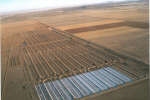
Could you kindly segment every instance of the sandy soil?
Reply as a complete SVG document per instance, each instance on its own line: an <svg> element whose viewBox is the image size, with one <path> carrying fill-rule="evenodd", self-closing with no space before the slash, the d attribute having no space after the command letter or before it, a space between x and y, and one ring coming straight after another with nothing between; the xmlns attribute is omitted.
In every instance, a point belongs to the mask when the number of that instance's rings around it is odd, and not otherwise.
<svg viewBox="0 0 150 100"><path fill-rule="evenodd" d="M1 35L2 39L8 35L8 34L12 34L24 32L24 30L29 30L27 31L34 30L35 30L34 26L36 26L36 22L32 20L27 20L29 21L23 21L15 22L4 24L1 25L1 32L2 34Z"/></svg>
<svg viewBox="0 0 150 100"><path fill-rule="evenodd" d="M29 13L19 14L16 16L8 17L4 16L2 17L7 19L2 19L1 30L1 45L2 49L0 50L4 53L1 53L1 72L2 100L37 100L39 99L34 87L34 83L32 79L31 81L32 76L29 71L33 68L40 68L38 69L33 69L38 72L37 75L45 74L39 69L43 67L35 66L37 67L30 67L31 69L28 69L25 57L29 57L33 60L30 54L28 56L26 52L30 52L29 48L23 55L20 49L21 45L27 41L29 45L26 47L32 47L32 45L37 45L38 41L39 43L43 42L41 46L47 43L44 43L58 37L58 35L47 38L46 36L42 40L40 36L38 40L32 39L29 33L24 34L23 32L34 31L39 29L43 29L47 28L47 25L53 26L63 30L68 30L76 28L88 27L87 29L93 26L100 25L101 27L105 24L108 24L131 21L137 23L131 26L132 23L122 26L115 27L107 29L103 29L99 30L99 27L93 30L89 29L87 32L83 31L75 34L74 35L97 44L115 51L130 57L144 62L145 63L149 64L148 56L149 48L148 49L149 43L149 29L143 29L141 26L143 23L147 25L149 21L149 15L147 2L134 2L132 3L128 3L121 7L117 7L98 9L75 11L67 13L59 12L62 14L57 14L53 13L49 14L38 13L28 14ZM100 97L102 100L106 100L110 98L110 97L114 100L126 99L137 100L143 100L148 98L147 90L148 86L148 80L140 82L105 94L91 98L94 100L99 100ZM42 59L37 57L45 54L37 53L36 49L39 50L39 47L37 46L35 50L35 55L40 63L43 63ZM14 64L19 62L17 60L11 61L11 59L17 58L19 57L20 64ZM35 32L35 37L42 33ZM87 97L86 100L90 100L92 99ZM55 53L55 49L50 51ZM27 61L27 62L32 64L32 61ZM39 17L34 15L39 14ZM59 40L64 37L59 37ZM42 52L46 52L42 49L41 50ZM66 70L65 68L61 70ZM130 93L128 92L130 89ZM50 15L53 14L53 16ZM13 63L13 65L10 64Z"/></svg>

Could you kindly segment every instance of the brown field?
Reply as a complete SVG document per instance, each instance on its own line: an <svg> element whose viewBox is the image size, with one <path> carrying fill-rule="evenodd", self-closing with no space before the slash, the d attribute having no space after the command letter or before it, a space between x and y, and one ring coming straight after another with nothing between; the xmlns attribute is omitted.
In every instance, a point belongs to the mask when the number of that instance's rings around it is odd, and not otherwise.
<svg viewBox="0 0 150 100"><path fill-rule="evenodd" d="M36 84L63 78L98 69L103 68L110 66L120 72L133 79L134 81L133 83L124 85L110 90L95 94L91 96L82 98L81 100L99 100L100 97L103 100L108 100L112 97L112 100L125 100L129 99L134 100L141 100L142 97L144 100L148 99L147 87L148 89L149 63L149 18L148 20L149 14L148 10L149 8L147 2L133 1L135 2L126 2L122 3L112 4L108 4L108 7L91 9L83 9L72 11L66 11L62 12L52 11L47 12L43 11L30 13L28 12L6 15L8 16L3 15L1 19L2 20L1 27L1 84L2 100L40 100L34 86ZM22 44L27 44L27 46L22 46ZM131 92L127 92L128 89ZM113 7L109 6L113 5ZM119 94L120 96L116 95Z"/></svg>
<svg viewBox="0 0 150 100"><path fill-rule="evenodd" d="M85 32L89 31L100 30L112 28L118 27L125 26L136 28L147 29L149 28L149 23L135 22L127 21L125 22L121 22L108 24L100 25L92 26L88 27L84 27L72 29L66 30L65 31L75 34L76 33Z"/></svg>

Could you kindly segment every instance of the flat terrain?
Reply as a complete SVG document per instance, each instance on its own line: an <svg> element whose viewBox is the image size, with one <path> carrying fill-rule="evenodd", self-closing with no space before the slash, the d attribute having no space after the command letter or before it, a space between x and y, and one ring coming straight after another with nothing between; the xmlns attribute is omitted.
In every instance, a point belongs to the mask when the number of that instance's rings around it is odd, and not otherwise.
<svg viewBox="0 0 150 100"><path fill-rule="evenodd" d="M2 100L38 100L39 98L35 90L34 85L40 82L48 79L54 76L53 79L55 79L57 75L60 78L65 77L62 75L69 75L65 73L74 71L74 75L82 71L82 66L91 67L88 71L93 70L94 64L98 63L99 65L99 60L93 59L87 59L89 56L94 58L98 57L98 53L100 55L96 49L101 50L106 53L119 59L119 62L123 61L129 64L134 68L142 73L144 73L145 77L148 77L148 68L146 67L149 62L149 7L148 2L140 1L135 1L133 2L109 3L82 7L68 8L64 9L36 11L5 14L1 15L1 82ZM141 77L140 73L134 72L132 74L136 74L139 80L135 80L133 84L129 85L125 85L125 87L118 87L118 89L110 91L105 93L101 93L95 94L91 96L82 98L84 100L99 100L100 97L103 100L109 100L110 97L113 100L127 99L132 100L148 100L148 79ZM115 59L104 59L108 62ZM122 60L123 55L127 56L127 58ZM104 65L103 66L107 65L105 61L102 61ZM22 44L27 44L27 46L22 46ZM100 44L100 47L96 46ZM65 67L67 66L73 66L71 67ZM113 67L117 69L119 67ZM91 48L87 47L90 46ZM114 51L115 53L111 52Z"/></svg>

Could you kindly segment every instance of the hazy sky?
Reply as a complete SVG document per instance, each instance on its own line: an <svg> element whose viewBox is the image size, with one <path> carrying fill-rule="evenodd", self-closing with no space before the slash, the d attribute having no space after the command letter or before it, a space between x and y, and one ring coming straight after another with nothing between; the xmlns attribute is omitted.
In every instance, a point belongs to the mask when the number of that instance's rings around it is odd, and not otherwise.
<svg viewBox="0 0 150 100"><path fill-rule="evenodd" d="M54 8L59 7L72 6L81 5L88 4L99 3L109 1L125 1L123 0L0 0L0 12L16 11L21 10L33 9L42 8Z"/></svg>

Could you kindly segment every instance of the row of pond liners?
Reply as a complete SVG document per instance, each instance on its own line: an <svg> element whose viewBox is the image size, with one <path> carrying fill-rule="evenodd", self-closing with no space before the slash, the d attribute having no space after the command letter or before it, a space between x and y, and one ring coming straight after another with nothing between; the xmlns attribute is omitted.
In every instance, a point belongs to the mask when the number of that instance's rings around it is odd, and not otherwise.
<svg viewBox="0 0 150 100"><path fill-rule="evenodd" d="M37 92L40 99L41 100L68 100L79 99L85 96L89 96L93 94L91 93L98 93L102 91L103 90L107 90L112 87L117 87L118 85L122 85L126 83L126 82L130 82L134 81L130 78L117 71L110 67L108 67L94 71L89 72L81 74L66 78L49 82L36 85L35 86Z"/></svg>

